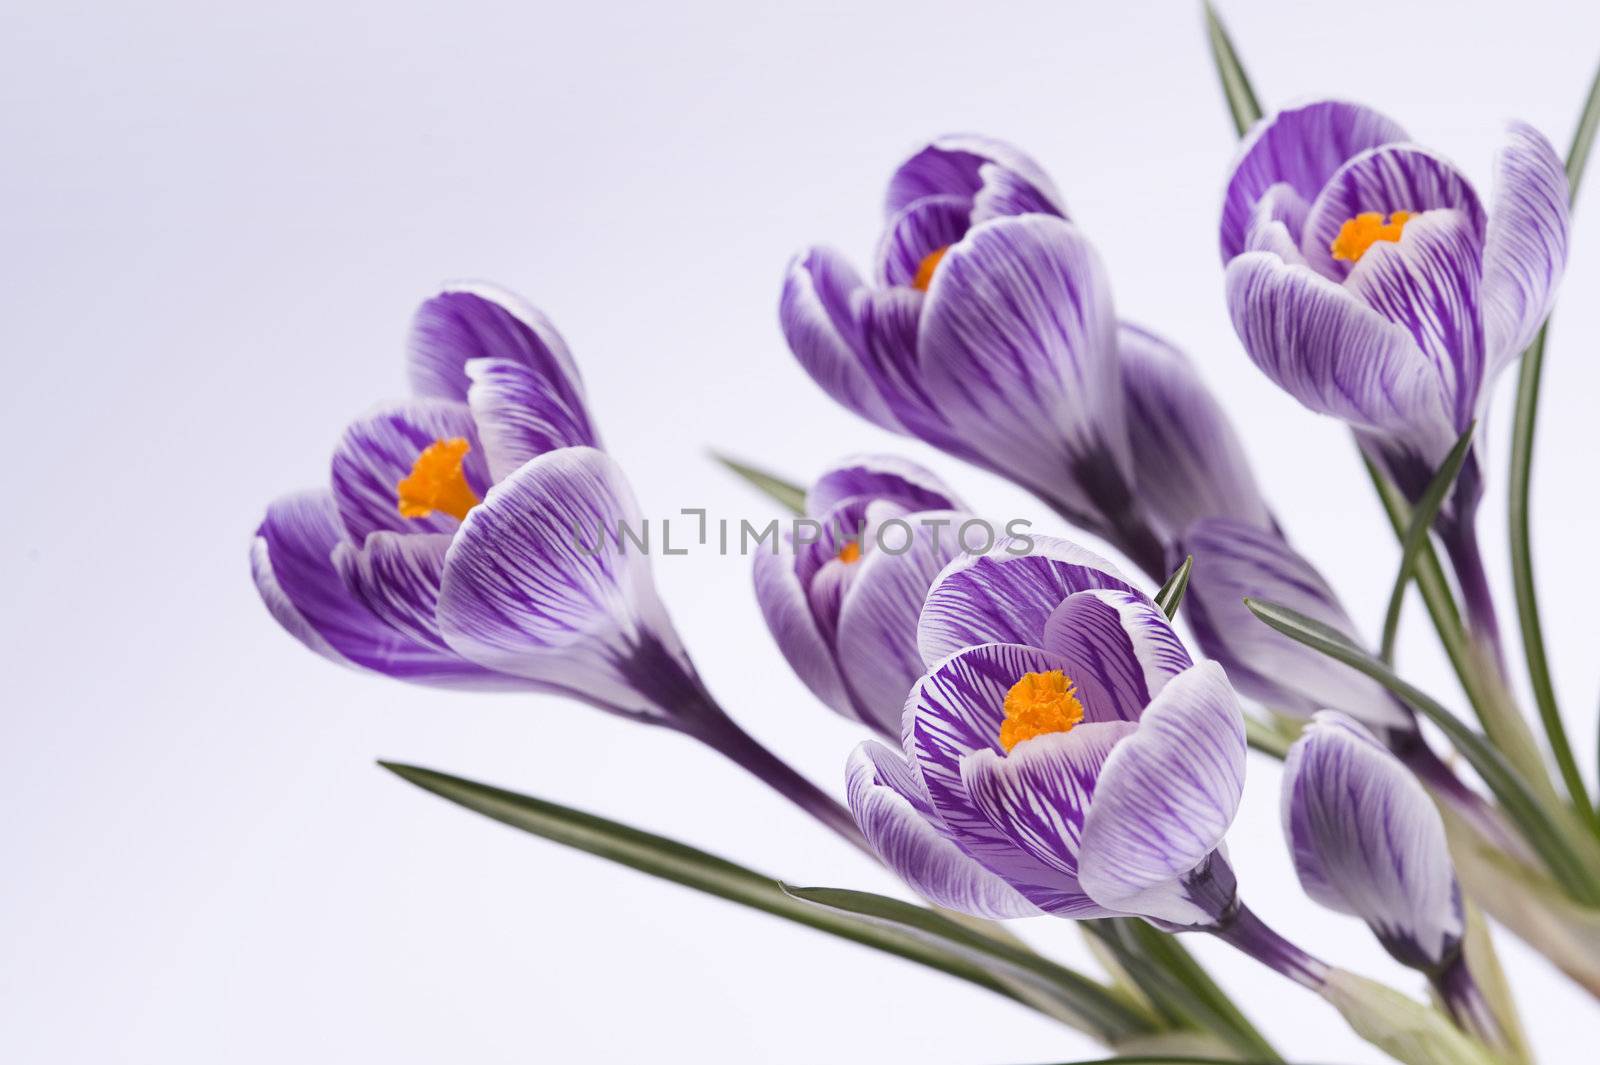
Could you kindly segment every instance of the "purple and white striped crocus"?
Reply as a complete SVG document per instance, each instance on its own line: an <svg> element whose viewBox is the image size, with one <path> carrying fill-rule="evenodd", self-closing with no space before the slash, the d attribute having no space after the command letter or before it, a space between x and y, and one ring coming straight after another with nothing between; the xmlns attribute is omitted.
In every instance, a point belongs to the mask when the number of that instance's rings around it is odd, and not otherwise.
<svg viewBox="0 0 1600 1065"><path fill-rule="evenodd" d="M868 840L890 868L930 901L976 916L1003 918L1048 913L1072 919L1136 914L1169 929L1211 931L1306 986L1322 991L1330 970L1267 928L1240 902L1222 841L1241 800L1246 744L1238 701L1220 664L1193 661L1161 610L1105 560L1066 541L1036 536L1032 553L1014 554L1007 544L953 561L931 588L920 620L919 643L928 668L906 702L900 750L873 740L858 747L847 770L850 807Z"/></svg>
<svg viewBox="0 0 1600 1065"><path fill-rule="evenodd" d="M914 436L1023 485L1080 527L1105 535L1142 567L1156 574L1165 565L1160 544L1139 511L1118 375L1118 326L1103 265L1093 247L1067 216L1060 196L1036 162L1009 145L972 135L936 139L902 164L891 179L872 283L865 283L840 253L818 246L795 258L789 267L780 303L780 320L790 347L806 371L836 400L883 427Z"/></svg>
<svg viewBox="0 0 1600 1065"><path fill-rule="evenodd" d="M915 639L919 614L931 581L962 551L961 538L972 519L951 491L924 467L892 456L860 456L842 462L825 472L807 492L803 536L785 535L777 550L756 552L753 571L757 600L774 639L796 673L825 705L890 737L897 737L906 694L924 670ZM994 535L983 523L985 537Z"/></svg>
<svg viewBox="0 0 1600 1065"><path fill-rule="evenodd" d="M1496 374L1519 355L1544 320L1565 267L1568 242L1568 182L1561 160L1545 137L1524 123L1513 124L1495 166L1495 202L1486 210L1471 182L1445 158L1413 143L1391 119L1360 105L1326 99L1264 117L1246 138L1228 181L1220 226L1227 298L1234 325L1250 357L1268 376L1306 406L1352 424L1368 453L1414 501L1420 495L1458 437L1484 410ZM1439 531L1454 555L1473 552L1472 517L1483 486L1479 458L1472 455L1440 517ZM1476 567L1457 560L1466 583Z"/></svg>
<svg viewBox="0 0 1600 1065"><path fill-rule="evenodd" d="M560 335L543 315L510 293L483 284L453 285L421 305L414 319L408 355L414 397L354 422L333 453L330 486L272 502L251 546L252 571L264 603L284 628L325 658L410 681L456 688L506 688L559 693L607 711L686 732L725 754L854 842L859 838L846 812L746 734L717 705L696 672L655 590L646 554L625 548L622 530L640 528L640 513L623 472L598 446L575 365Z"/></svg>
<svg viewBox="0 0 1600 1065"><path fill-rule="evenodd" d="M1420 782L1362 724L1338 712L1324 711L1317 714L1285 759L1281 808L1284 831L1301 885L1314 902L1364 920L1388 952L1403 964L1426 973L1450 1011L1463 1026L1494 1043L1505 1039L1493 1012L1472 978L1462 948L1465 925L1461 896L1440 815Z"/></svg>

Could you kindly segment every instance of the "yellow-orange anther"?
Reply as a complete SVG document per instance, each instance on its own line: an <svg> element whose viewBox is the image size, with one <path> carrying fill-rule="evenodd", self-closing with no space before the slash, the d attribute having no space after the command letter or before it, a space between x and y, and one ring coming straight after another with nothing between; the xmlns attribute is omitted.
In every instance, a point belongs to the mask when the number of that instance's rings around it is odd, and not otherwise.
<svg viewBox="0 0 1600 1065"><path fill-rule="evenodd" d="M861 558L862 552L860 543L856 541L847 541L839 550L837 556L838 561L847 564L858 562Z"/></svg>
<svg viewBox="0 0 1600 1065"><path fill-rule="evenodd" d="M1368 212L1359 214L1345 222L1330 248L1333 259L1357 262L1371 245L1379 241L1399 242L1405 225L1413 216L1413 212L1395 211L1390 215L1387 224L1380 212Z"/></svg>
<svg viewBox="0 0 1600 1065"><path fill-rule="evenodd" d="M1084 709L1076 695L1074 683L1060 669L1046 672L1030 672L1023 675L1008 691L1003 706L1005 717L1000 729L999 743L1009 753L1017 744L1040 735L1069 731L1083 720Z"/></svg>
<svg viewBox="0 0 1600 1065"><path fill-rule="evenodd" d="M463 469L463 460L471 446L465 438L434 441L419 454L409 475L397 483L397 504L400 515L409 519L427 518L435 511L441 511L462 520L480 500L468 484Z"/></svg>
<svg viewBox="0 0 1600 1065"><path fill-rule="evenodd" d="M920 291L927 291L931 283L935 271L949 249L948 245L937 249L926 256L920 262L912 283L912 287Z"/></svg>

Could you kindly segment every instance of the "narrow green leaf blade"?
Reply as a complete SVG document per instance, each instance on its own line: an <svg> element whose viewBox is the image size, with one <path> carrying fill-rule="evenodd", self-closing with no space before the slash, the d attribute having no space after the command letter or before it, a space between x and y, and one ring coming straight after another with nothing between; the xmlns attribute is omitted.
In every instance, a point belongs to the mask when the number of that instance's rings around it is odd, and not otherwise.
<svg viewBox="0 0 1600 1065"><path fill-rule="evenodd" d="M796 514L803 514L805 507L805 489L763 470L713 451L713 457L722 465L749 483L770 498Z"/></svg>
<svg viewBox="0 0 1600 1065"><path fill-rule="evenodd" d="M1182 564L1167 580L1155 596L1155 604L1161 608L1169 621L1176 617L1187 589L1194 562L1192 555L1188 555Z"/></svg>
<svg viewBox="0 0 1600 1065"><path fill-rule="evenodd" d="M1600 69L1596 69L1575 134L1567 156L1566 167L1571 194L1574 199L1586 167L1600 123Z"/></svg>
<svg viewBox="0 0 1600 1065"><path fill-rule="evenodd" d="M1213 5L1208 1L1203 5L1208 40L1219 78L1237 132L1241 135L1263 115L1262 109L1229 35Z"/></svg>
<svg viewBox="0 0 1600 1065"><path fill-rule="evenodd" d="M1473 443L1477 425L1474 420L1460 436L1413 509L1406 529L1401 539L1401 556L1399 568L1386 613L1383 631L1380 656L1384 662L1392 663L1406 587L1410 582L1420 550L1446 497L1457 478Z"/></svg>
<svg viewBox="0 0 1600 1065"><path fill-rule="evenodd" d="M1575 900L1592 905L1600 901L1600 881L1594 877L1591 863L1573 849L1570 841L1535 797L1528 784L1489 742L1431 697L1397 676L1390 668L1331 627L1281 605L1247 597L1245 604L1258 618L1277 631L1351 667L1379 682L1438 726L1499 799L1555 877Z"/></svg>
<svg viewBox="0 0 1600 1065"><path fill-rule="evenodd" d="M937 938L819 906L790 896L775 879L682 843L554 803L417 766L380 761L382 767L426 791L515 828L679 884L928 966L1065 1020L1067 1011L1043 1009L1037 997L1020 993L1014 981L1004 980L977 963L965 942L940 943ZM1109 1032L1093 1026L1105 1024L1104 1017L1069 1014L1075 1023L1081 1019L1087 1032L1108 1041L1122 1031L1112 1024ZM1067 976L1063 986L1094 982L1061 966L1054 966ZM980 935L939 917L969 937Z"/></svg>

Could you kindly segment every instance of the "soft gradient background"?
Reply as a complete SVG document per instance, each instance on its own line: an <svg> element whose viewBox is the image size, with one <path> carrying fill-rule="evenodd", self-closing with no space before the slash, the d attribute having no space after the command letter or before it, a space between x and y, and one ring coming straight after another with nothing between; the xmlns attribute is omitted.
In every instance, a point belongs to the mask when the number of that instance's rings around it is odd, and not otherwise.
<svg viewBox="0 0 1600 1065"><path fill-rule="evenodd" d="M1234 144L1192 3L639 4L155 3L9 5L0 12L0 347L5 357L0 738L0 1058L14 1062L619 1061L1007 1063L1094 1056L1087 1040L965 985L517 834L417 792L373 766L379 756L442 767L659 829L795 881L897 890L886 877L703 749L548 698L443 695L341 670L305 652L271 624L248 579L245 549L264 503L275 494L319 483L343 422L403 388L401 348L409 312L442 278L492 277L548 310L580 357L601 428L654 515L698 505L735 520L772 509L709 462L707 448L728 449L798 478L860 448L894 448L925 460L991 514L1038 515L1022 494L837 410L790 361L775 324L784 260L812 240L869 254L887 173L922 137L971 128L1012 139L1042 159L1108 260L1122 312L1182 341L1230 407L1290 532L1375 630L1397 554L1341 428L1305 413L1251 369L1226 322L1215 245L1219 190ZM1350 0L1334 6L1232 1L1224 9L1265 100L1343 93L1382 106L1485 183L1504 120L1524 116L1565 146L1600 48L1600 9L1559 0L1498 4ZM1581 755L1593 759L1597 691L1593 583L1600 202L1583 212L1548 365L1536 500L1540 575L1560 690ZM656 563L664 594L711 684L745 725L832 788L858 732L815 705L768 642L748 587L748 561L701 552ZM1278 834L1274 767L1256 760L1232 846L1251 905L1327 959L1417 990L1353 921L1316 910L1297 893ZM1304 1061L1379 1061L1322 1003L1207 940L1193 944L1265 1029ZM1578 1061L1600 1033L1595 1006L1508 938L1501 941L1520 999L1547 1062ZM1498 464L1483 527L1502 579L1507 386L1489 428ZM1401 655L1406 671L1459 703L1415 604ZM1064 958L1087 958L1072 925L1040 919L1023 931Z"/></svg>

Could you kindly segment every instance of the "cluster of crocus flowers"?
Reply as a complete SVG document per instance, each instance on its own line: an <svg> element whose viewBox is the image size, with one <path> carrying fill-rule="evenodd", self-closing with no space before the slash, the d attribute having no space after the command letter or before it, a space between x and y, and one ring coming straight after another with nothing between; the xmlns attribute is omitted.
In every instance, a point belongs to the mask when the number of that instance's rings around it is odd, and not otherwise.
<svg viewBox="0 0 1600 1065"><path fill-rule="evenodd" d="M422 304L414 319L407 358L414 397L358 420L346 430L333 455L329 488L285 497L270 505L251 549L256 588L279 624L313 650L335 661L410 681L454 687L519 689L561 694L613 713L687 733L725 754L853 842L857 835L844 810L735 725L706 690L656 592L645 553L628 549L624 533L643 524L631 490L619 466L599 447L575 364L561 336L540 312L504 290L478 284L452 286Z"/></svg>
<svg viewBox="0 0 1600 1065"><path fill-rule="evenodd" d="M806 515L773 551L758 550L753 560L756 597L772 636L796 673L825 705L888 736L896 736L907 691L923 671L914 636L923 600L935 576L960 553L963 528L972 519L954 495L934 474L911 462L890 456L863 456L840 463L823 473L806 494Z"/></svg>

